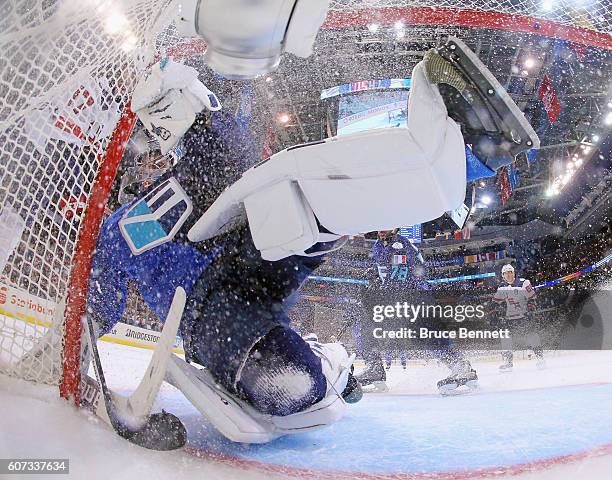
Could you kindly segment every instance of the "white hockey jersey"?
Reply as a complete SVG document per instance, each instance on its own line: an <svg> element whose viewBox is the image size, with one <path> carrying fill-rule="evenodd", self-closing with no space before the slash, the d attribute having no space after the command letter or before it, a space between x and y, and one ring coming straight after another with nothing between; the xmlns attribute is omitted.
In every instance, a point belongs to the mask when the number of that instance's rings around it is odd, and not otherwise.
<svg viewBox="0 0 612 480"><path fill-rule="evenodd" d="M505 317L510 320L522 318L526 316L528 309L528 302L535 300L535 291L529 280L521 279L517 279L511 284L505 283L500 286L493 297L493 301L499 304L506 303L506 310Z"/></svg>

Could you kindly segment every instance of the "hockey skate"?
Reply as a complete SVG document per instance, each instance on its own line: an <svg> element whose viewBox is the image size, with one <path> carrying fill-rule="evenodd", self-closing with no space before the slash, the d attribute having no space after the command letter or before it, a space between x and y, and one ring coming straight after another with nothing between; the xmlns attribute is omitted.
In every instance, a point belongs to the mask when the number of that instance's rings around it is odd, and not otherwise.
<svg viewBox="0 0 612 480"><path fill-rule="evenodd" d="M451 375L436 384L441 395L459 395L469 393L475 390L478 386L478 377L476 372L471 366L470 362L466 360L458 362L451 367Z"/></svg>
<svg viewBox="0 0 612 480"><path fill-rule="evenodd" d="M438 86L447 108L449 116L461 125L465 142L472 145L472 149L476 156L490 168L494 170L511 163L516 155L524 151L541 146L539 138L516 104L489 70L461 40L450 36L445 45L426 54L424 61L427 74L430 81Z"/></svg>
<svg viewBox="0 0 612 480"><path fill-rule="evenodd" d="M367 366L366 367L365 371L355 377L356 379L361 385L363 393L378 393L387 392L389 389L386 383L386 371L381 361L377 361Z"/></svg>
<svg viewBox="0 0 612 480"><path fill-rule="evenodd" d="M508 373L512 372L513 368L513 356L512 352L505 352L502 354L503 360L504 358L505 363L500 366L499 369L500 373Z"/></svg>

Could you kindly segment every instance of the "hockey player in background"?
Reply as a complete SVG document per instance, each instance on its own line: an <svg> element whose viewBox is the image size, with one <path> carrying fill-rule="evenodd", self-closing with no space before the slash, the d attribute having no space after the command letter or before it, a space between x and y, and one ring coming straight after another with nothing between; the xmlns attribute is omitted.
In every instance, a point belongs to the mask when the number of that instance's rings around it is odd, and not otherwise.
<svg viewBox="0 0 612 480"><path fill-rule="evenodd" d="M407 354L406 350L391 350L384 353L385 365L386 370L390 370L395 355L399 356L400 362L402 369L407 370Z"/></svg>
<svg viewBox="0 0 612 480"><path fill-rule="evenodd" d="M516 278L514 266L507 264L502 267L503 281L493 297L493 302L505 311L499 311L499 315L503 318L502 326L509 329L510 337L501 339L504 363L500 367L500 372L510 372L513 368L513 350L514 346L513 337L520 337L521 342L532 349L536 357L538 368L545 368L545 363L540 336L534 329L534 315L537 307L536 302L536 293L529 280Z"/></svg>
<svg viewBox="0 0 612 480"><path fill-rule="evenodd" d="M185 363L174 372L173 381L228 439L246 442L266 442L278 436L326 426L343 416L347 402L359 398L359 387L350 374L352 359L341 345L307 342L289 327L286 313L300 285L343 235L383 229L396 225L432 220L463 202L467 177L465 143L459 124L449 117L450 113L468 128L483 169L492 171L517 152L536 145L537 138L516 106L465 45L455 38L440 51L432 50L414 69L408 111L408 132L402 129L369 132L288 148L259 163L250 136L222 111L216 96L198 81L196 71L163 58L137 86L131 105L151 135L156 138L164 155L180 141L184 157L145 192L112 214L102 227L93 261L87 307L102 336L119 320L125 306L127 281L135 282L148 305L161 319L166 317L175 289L182 286L188 297L180 328L188 361L207 367L204 371ZM228 61L227 51L210 58L239 74L251 56L237 55ZM476 85L485 83L500 95L488 98ZM404 182L405 189L388 190L390 180ZM451 87L442 96L437 85ZM208 46L213 54L217 45L211 40ZM241 48L249 44L242 41L235 44Z"/></svg>
<svg viewBox="0 0 612 480"><path fill-rule="evenodd" d="M424 260L417 248L409 240L398 233L398 229L378 231L378 238L372 249L372 257L375 267L365 291L366 295L377 295L380 299L389 298L388 304L392 304L396 299L394 295L409 295L412 291L414 303L418 304L428 298L427 293L433 289L426 280ZM429 352L451 370L451 375L436 384L441 394L465 393L477 387L478 378L476 372L457 347L449 339L413 340L413 348ZM360 337L361 352L366 364L366 370L356 377L361 384L364 392L383 392L388 390L386 383L386 375L381 354L388 348L372 337L371 325L364 311L358 320L358 328L354 329ZM436 328L435 319L418 318L418 326ZM405 346L397 343L387 347L401 349ZM397 328L407 327L406 323L398 322ZM464 385L469 389L457 390Z"/></svg>

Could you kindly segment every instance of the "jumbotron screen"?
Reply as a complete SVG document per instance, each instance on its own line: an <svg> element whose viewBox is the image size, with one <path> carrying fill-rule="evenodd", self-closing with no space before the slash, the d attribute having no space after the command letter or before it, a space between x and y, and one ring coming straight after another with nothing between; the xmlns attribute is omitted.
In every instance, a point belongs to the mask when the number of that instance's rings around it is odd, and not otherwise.
<svg viewBox="0 0 612 480"><path fill-rule="evenodd" d="M339 104L337 130L337 135L343 135L375 129L384 128L406 128L408 90L400 90L399 91L369 92L344 96L339 99Z"/></svg>

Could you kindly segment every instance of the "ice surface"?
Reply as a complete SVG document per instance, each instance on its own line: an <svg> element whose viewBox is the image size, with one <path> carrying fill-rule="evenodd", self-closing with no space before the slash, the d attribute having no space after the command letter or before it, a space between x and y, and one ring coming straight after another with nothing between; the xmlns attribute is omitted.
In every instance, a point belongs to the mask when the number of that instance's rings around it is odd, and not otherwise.
<svg viewBox="0 0 612 480"><path fill-rule="evenodd" d="M496 361L472 362L480 376L481 389L473 395L447 398L435 394L435 382L447 374L447 369L432 364L408 366L406 372L395 364L388 373L389 394L368 394L363 401L352 406L344 419L329 429L283 438L266 445L251 446L231 443L222 438L172 386L163 385L157 405L180 416L187 426L189 437L188 450L176 452L151 452L127 443L85 412L77 411L57 398L47 389L24 387L23 382L9 381L0 393L0 409L3 418L0 439L0 457L70 457L72 478L154 479L161 478L280 478L284 477L393 478L469 478L477 474L479 478L557 479L581 477L587 479L611 478L612 464L612 352L572 352L547 358L548 367L539 371L532 360L517 360L512 374L498 374ZM101 347L102 360L111 387L125 394L135 388L148 363L150 351L103 343Z"/></svg>

